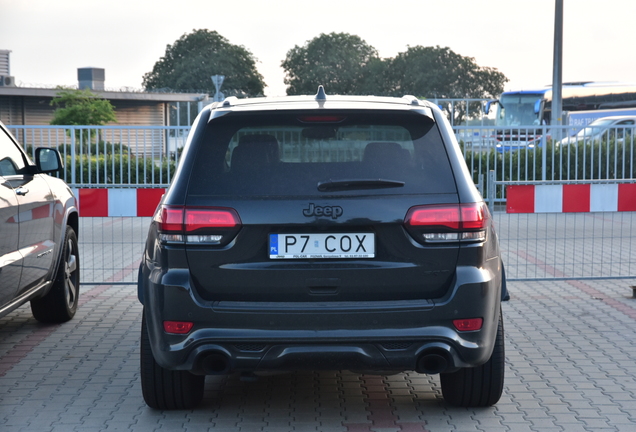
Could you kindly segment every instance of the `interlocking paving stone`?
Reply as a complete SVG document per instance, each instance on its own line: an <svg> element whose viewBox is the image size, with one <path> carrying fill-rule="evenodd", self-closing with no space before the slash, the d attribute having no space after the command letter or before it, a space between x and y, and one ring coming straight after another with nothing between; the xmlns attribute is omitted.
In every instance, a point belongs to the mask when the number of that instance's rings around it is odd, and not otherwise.
<svg viewBox="0 0 636 432"><path fill-rule="evenodd" d="M300 372L243 382L236 376L207 378L204 402L196 410L165 412L149 410L141 396L138 365L141 306L134 298L137 287L130 285L83 286L82 296L84 300L74 320L61 325L47 326L35 322L27 305L0 319L0 429L7 432L56 431L154 431L158 430L215 431L323 431L327 432L450 431L636 431L636 300L625 297L629 286L636 285L634 280L563 281L509 282L512 300L503 304L506 333L506 379L503 397L497 406L480 410L448 407L441 397L439 378L411 372L382 377L343 372Z"/></svg>

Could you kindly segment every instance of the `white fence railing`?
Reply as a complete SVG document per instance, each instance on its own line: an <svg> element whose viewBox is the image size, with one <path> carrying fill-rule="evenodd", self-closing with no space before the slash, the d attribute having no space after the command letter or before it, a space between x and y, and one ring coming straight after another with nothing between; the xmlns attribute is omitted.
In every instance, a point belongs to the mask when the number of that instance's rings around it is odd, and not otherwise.
<svg viewBox="0 0 636 432"><path fill-rule="evenodd" d="M454 130L464 152L467 164L475 182L482 187L482 193L487 196L486 175L493 170L497 181L612 180L633 179L636 175L636 135L633 127L587 128L581 131L579 127L519 126L504 128L484 126L455 126ZM189 131L189 127L98 126L8 126L11 131L32 155L35 147L57 147L68 164L63 178L70 184L77 187L89 187L169 184L178 162L179 150L184 144ZM280 139L284 140L286 135L282 133Z"/></svg>

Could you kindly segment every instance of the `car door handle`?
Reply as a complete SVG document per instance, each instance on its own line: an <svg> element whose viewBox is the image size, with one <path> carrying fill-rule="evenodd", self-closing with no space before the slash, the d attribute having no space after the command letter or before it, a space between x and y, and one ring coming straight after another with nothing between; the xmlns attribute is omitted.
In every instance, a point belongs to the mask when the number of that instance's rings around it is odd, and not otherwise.
<svg viewBox="0 0 636 432"><path fill-rule="evenodd" d="M17 195L21 195L22 196L26 195L29 191L29 189L24 187L20 187L15 190L15 191Z"/></svg>

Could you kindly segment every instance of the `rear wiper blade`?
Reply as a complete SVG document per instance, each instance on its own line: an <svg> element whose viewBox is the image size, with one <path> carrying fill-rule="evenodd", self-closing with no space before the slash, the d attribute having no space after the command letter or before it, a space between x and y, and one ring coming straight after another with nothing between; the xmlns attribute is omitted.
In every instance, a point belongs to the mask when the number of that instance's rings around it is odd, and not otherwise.
<svg viewBox="0 0 636 432"><path fill-rule="evenodd" d="M389 188L404 187L405 182L396 180L378 179L347 179L331 180L318 182L317 187L319 191L355 190L358 189L376 189Z"/></svg>

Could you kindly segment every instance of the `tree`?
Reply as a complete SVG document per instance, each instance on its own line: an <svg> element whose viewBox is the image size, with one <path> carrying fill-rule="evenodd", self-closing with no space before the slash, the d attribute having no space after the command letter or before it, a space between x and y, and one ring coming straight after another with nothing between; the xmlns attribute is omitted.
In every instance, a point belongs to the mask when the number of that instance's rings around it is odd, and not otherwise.
<svg viewBox="0 0 636 432"><path fill-rule="evenodd" d="M201 29L185 34L172 45L167 45L164 56L156 62L151 72L146 73L143 77L143 85L146 90L169 89L173 91L203 91L213 95L216 91L211 79L213 75L225 75L222 92L227 96L233 96L251 97L263 95L265 84L262 76L256 69L256 61L252 54L245 47L231 44L228 40L215 31Z"/></svg>
<svg viewBox="0 0 636 432"><path fill-rule="evenodd" d="M111 122L115 122L116 118L113 106L108 100L104 99L93 93L89 89L80 90L58 87L59 91L50 104L58 107L54 112L54 117L49 124L56 125L101 125Z"/></svg>
<svg viewBox="0 0 636 432"><path fill-rule="evenodd" d="M459 55L447 47L428 47L416 46L408 48L406 52L399 53L391 62L387 69L389 93L396 96L407 94L428 98L495 98L504 90L504 85L508 80L505 75L494 68L478 66L473 58ZM459 109L454 113L456 122L460 122L466 114L465 110ZM476 106L470 109L476 110L480 108Z"/></svg>
<svg viewBox="0 0 636 432"><path fill-rule="evenodd" d="M319 85L323 85L328 94L357 94L366 93L369 89L368 81L377 75L370 73L370 65L377 67L381 62L377 55L377 50L357 36L344 33L334 33L322 34L301 46L297 45L289 51L281 65L286 73L285 82L288 86L287 95L314 94L317 90Z"/></svg>

